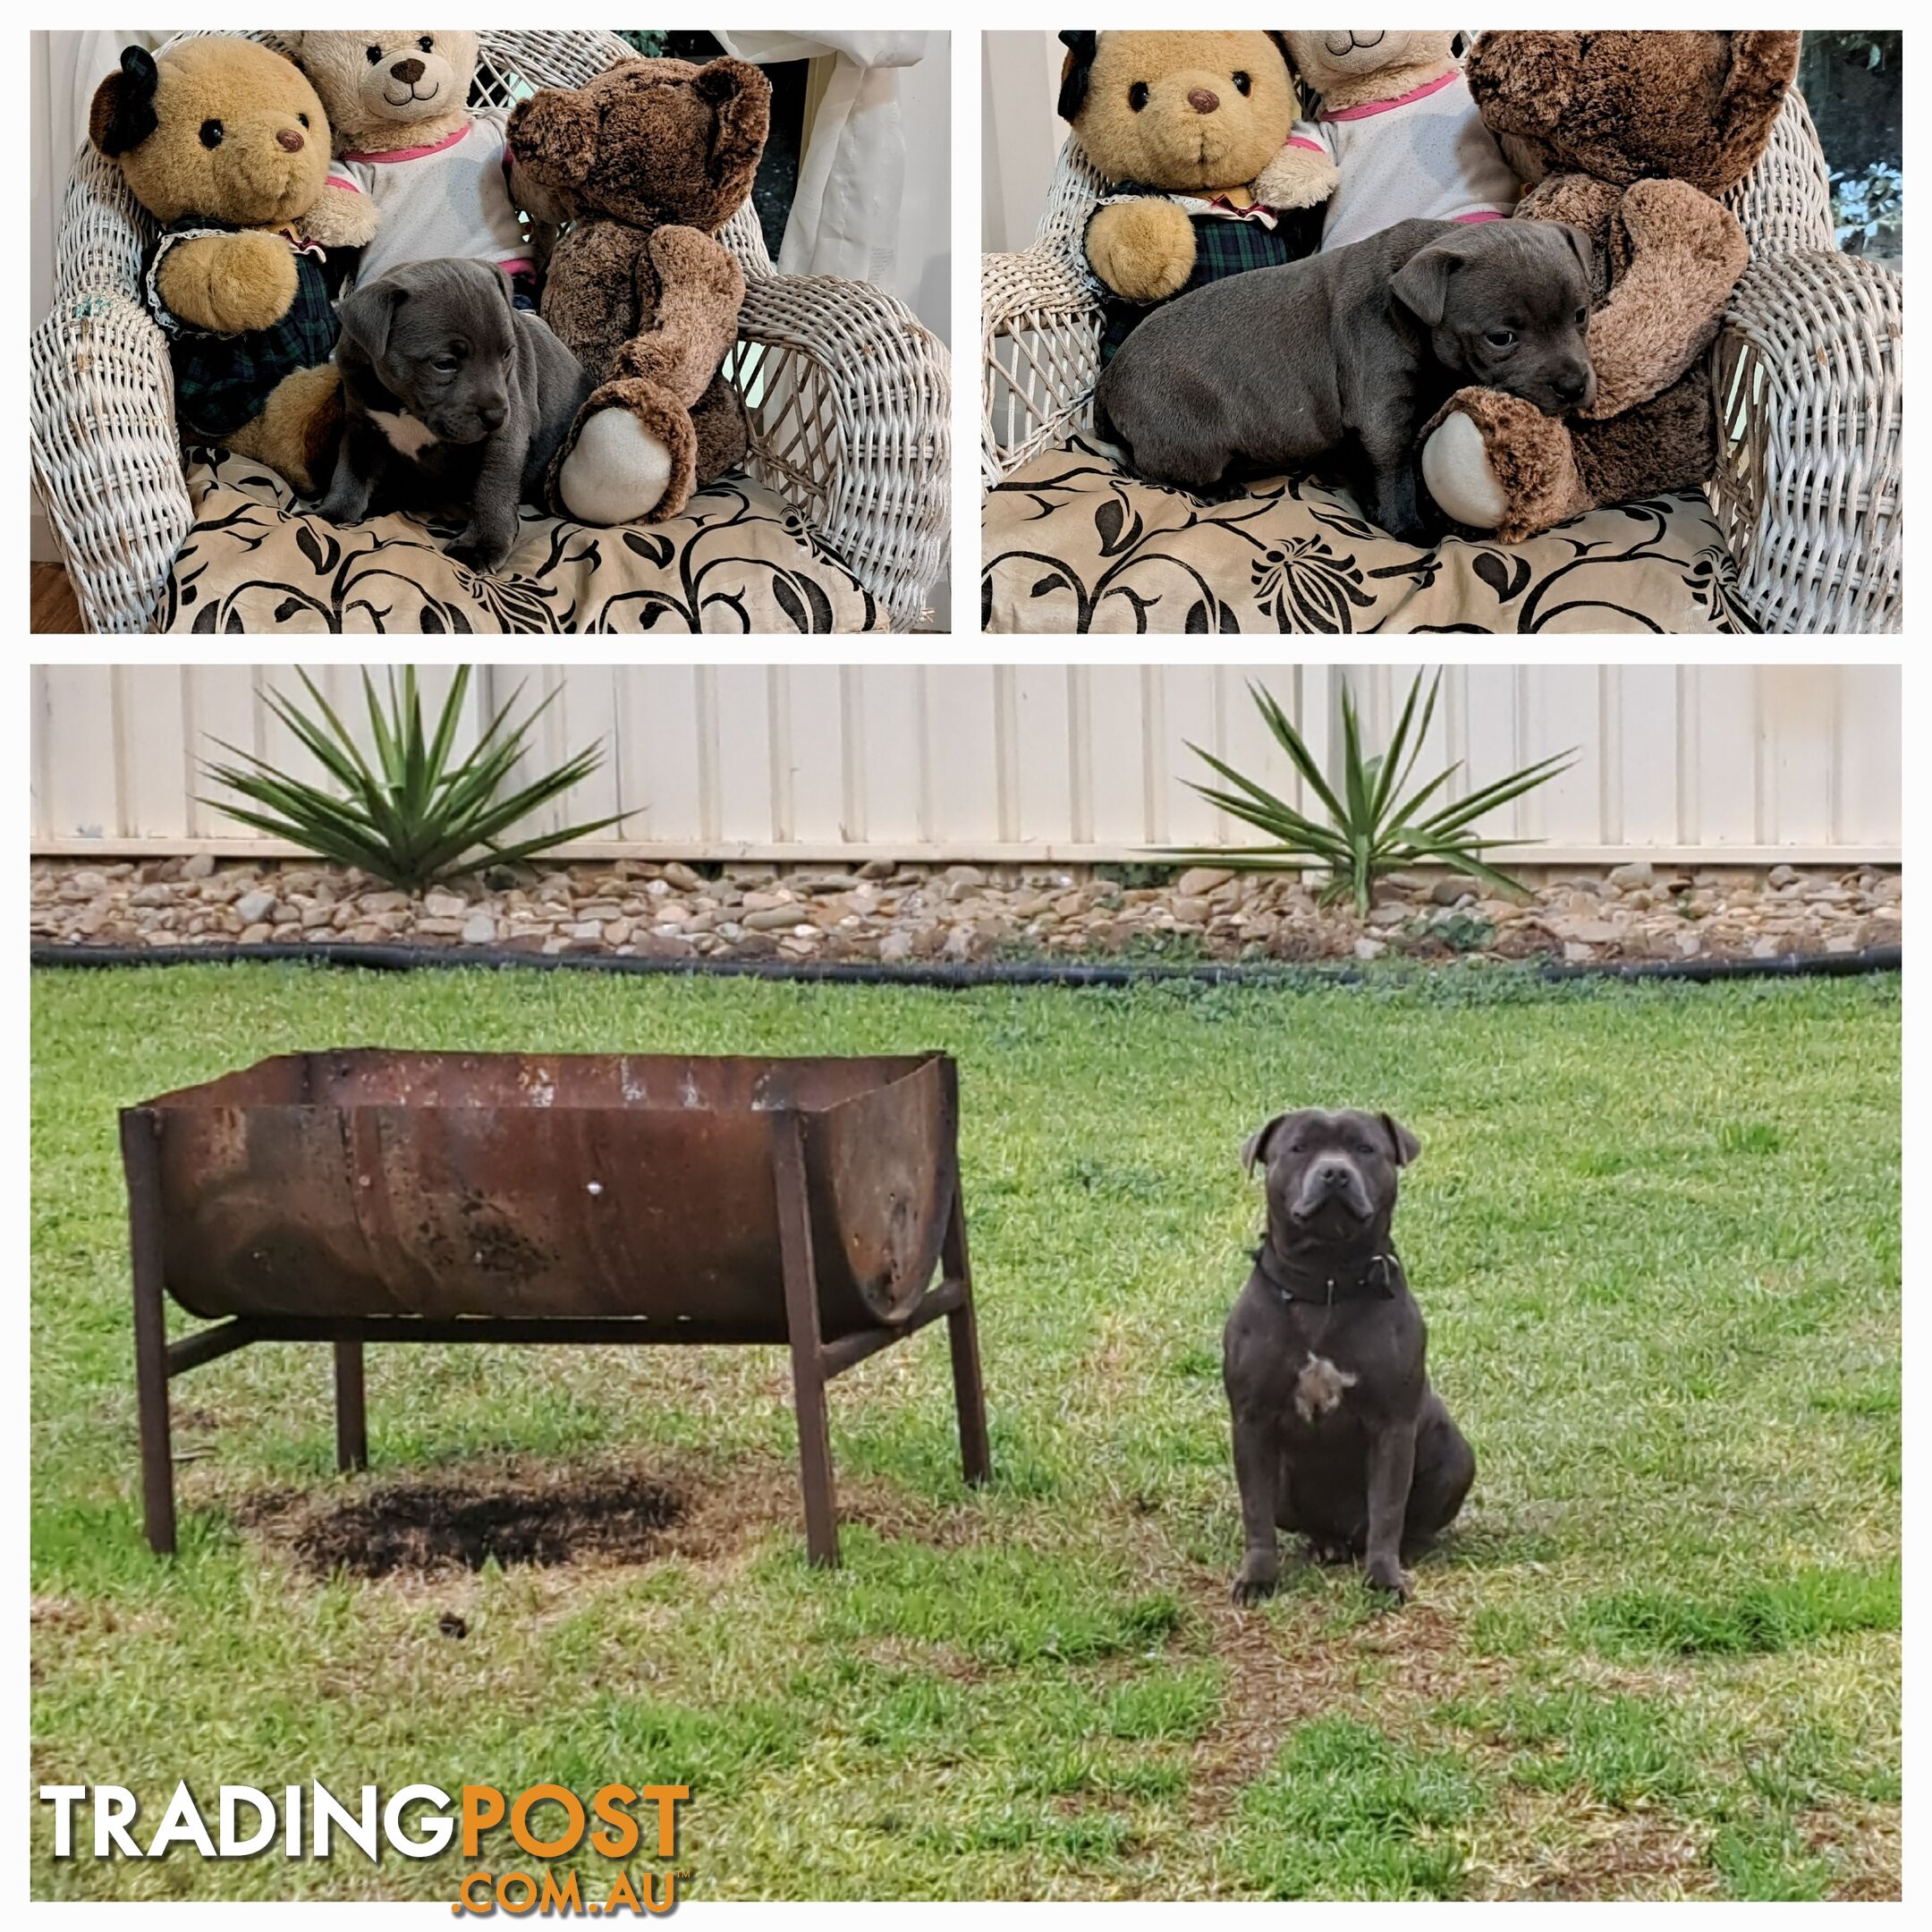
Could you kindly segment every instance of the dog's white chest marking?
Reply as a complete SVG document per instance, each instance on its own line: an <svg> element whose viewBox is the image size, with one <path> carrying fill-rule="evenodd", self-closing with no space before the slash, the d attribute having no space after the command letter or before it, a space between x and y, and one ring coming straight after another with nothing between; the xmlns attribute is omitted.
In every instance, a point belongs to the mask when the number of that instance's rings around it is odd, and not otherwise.
<svg viewBox="0 0 1932 1932"><path fill-rule="evenodd" d="M432 430L408 412L386 412L370 410L368 413L369 420L377 426L394 448L406 456L414 457L439 440Z"/></svg>
<svg viewBox="0 0 1932 1932"><path fill-rule="evenodd" d="M1347 1389L1356 1385L1359 1377L1311 1352L1296 1377L1293 1394L1294 1406L1302 1421L1312 1424L1340 1405Z"/></svg>

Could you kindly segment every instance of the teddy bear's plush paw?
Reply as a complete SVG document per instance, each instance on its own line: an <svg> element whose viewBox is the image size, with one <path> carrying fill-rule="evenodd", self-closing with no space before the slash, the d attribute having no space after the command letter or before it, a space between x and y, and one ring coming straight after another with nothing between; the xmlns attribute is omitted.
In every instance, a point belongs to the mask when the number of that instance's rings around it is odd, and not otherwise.
<svg viewBox="0 0 1932 1932"><path fill-rule="evenodd" d="M302 221L303 234L327 248L361 248L373 239L380 224L377 208L373 198L335 184L332 180L316 206Z"/></svg>
<svg viewBox="0 0 1932 1932"><path fill-rule="evenodd" d="M621 377L604 384L588 398L555 470L555 494L566 513L582 522L605 527L665 519L682 511L693 488L697 437L688 411L660 387L636 378Z"/></svg>
<svg viewBox="0 0 1932 1932"><path fill-rule="evenodd" d="M1256 202L1267 208L1289 210L1307 208L1328 200L1340 182L1340 172L1326 156L1309 148L1287 142L1265 166L1251 186Z"/></svg>
<svg viewBox="0 0 1932 1932"><path fill-rule="evenodd" d="M1742 274L1750 260L1749 242L1736 216L1712 198L1685 181L1664 179L1636 182L1624 193L1620 212L1635 250L1686 249L1699 263L1724 268L1734 277Z"/></svg>
<svg viewBox="0 0 1932 1932"><path fill-rule="evenodd" d="M1447 518L1468 528L1493 531L1504 542L1518 542L1589 508L1589 499L1580 478L1570 429L1562 419L1546 417L1532 404L1500 392L1471 387L1453 396L1426 433L1421 455L1422 479L1432 499Z"/></svg>
<svg viewBox="0 0 1932 1932"><path fill-rule="evenodd" d="M297 271L293 253L283 240L265 233L247 231L229 235L199 237L182 242L166 250L157 273L158 290L170 310L191 326L220 333L244 333L272 326L286 314L297 293Z"/></svg>
<svg viewBox="0 0 1932 1932"><path fill-rule="evenodd" d="M657 507L671 483L674 469L673 452L628 411L607 409L589 419L558 472L558 495L571 515L587 524L608 527L640 521Z"/></svg>
<svg viewBox="0 0 1932 1932"><path fill-rule="evenodd" d="M1145 197L1103 206L1096 212L1085 233L1089 261L1103 283L1117 293L1132 301L1158 301L1178 293L1193 273L1196 253L1192 225L1186 210L1166 198Z"/></svg>

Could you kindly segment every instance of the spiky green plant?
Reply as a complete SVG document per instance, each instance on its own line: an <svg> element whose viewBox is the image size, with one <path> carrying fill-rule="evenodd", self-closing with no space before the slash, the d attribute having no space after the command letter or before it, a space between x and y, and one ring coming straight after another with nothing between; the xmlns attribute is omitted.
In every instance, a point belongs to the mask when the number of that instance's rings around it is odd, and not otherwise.
<svg viewBox="0 0 1932 1932"><path fill-rule="evenodd" d="M1344 682L1342 692L1343 753L1340 789L1336 790L1277 701L1258 683L1250 684L1250 695L1272 733L1326 816L1326 823L1308 816L1196 744L1189 747L1236 790L1184 781L1210 803L1270 835L1276 843L1254 848L1186 848L1172 857L1237 869L1326 871L1321 903L1352 897L1358 917L1367 916L1377 880L1411 863L1436 861L1494 888L1519 892L1521 886L1480 856L1501 846L1537 842L1476 837L1466 829L1483 815L1548 781L1568 767L1575 750L1553 755L1426 813L1462 765L1458 760L1414 790L1407 790L1433 716L1441 679L1438 670L1416 718L1423 674L1413 680L1394 733L1382 753L1365 757L1354 700Z"/></svg>
<svg viewBox="0 0 1932 1932"><path fill-rule="evenodd" d="M340 790L330 790L289 775L259 756L216 739L241 764L202 763L205 775L260 809L218 799L205 800L231 817L322 858L359 869L414 893L487 858L499 863L522 860L622 821L624 812L504 843L504 835L598 769L602 747L593 744L520 789L505 793L504 785L536 723L557 694L555 691L518 723L510 722L522 686L487 723L471 750L458 759L455 745L471 667L459 667L431 734L428 733L414 667L389 670L386 703L366 668L361 675L375 758L369 759L306 671L297 671L318 715L310 717L288 695L267 691L263 700L324 767Z"/></svg>

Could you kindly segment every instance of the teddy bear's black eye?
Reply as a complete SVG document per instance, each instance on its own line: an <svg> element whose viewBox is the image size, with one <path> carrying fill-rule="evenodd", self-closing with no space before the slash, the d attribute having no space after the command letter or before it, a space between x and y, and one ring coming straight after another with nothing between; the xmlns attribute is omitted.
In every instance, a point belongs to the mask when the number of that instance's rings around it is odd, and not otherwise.
<svg viewBox="0 0 1932 1932"><path fill-rule="evenodd" d="M1149 89L1146 82L1135 82L1129 89L1128 99L1131 109L1137 113L1145 108L1149 97Z"/></svg>
<svg viewBox="0 0 1932 1932"><path fill-rule="evenodd" d="M1244 97L1248 96L1251 89L1251 77L1245 72L1236 72L1232 75L1233 83L1238 92Z"/></svg>
<svg viewBox="0 0 1932 1932"><path fill-rule="evenodd" d="M378 64L382 56L382 48L378 46L371 45L366 48L366 56L370 64Z"/></svg>
<svg viewBox="0 0 1932 1932"><path fill-rule="evenodd" d="M418 44L420 48L426 52L433 50L434 40L432 36L426 35L419 38Z"/></svg>
<svg viewBox="0 0 1932 1932"><path fill-rule="evenodd" d="M305 130L310 126L309 117L304 113L299 113L297 118L300 124Z"/></svg>
<svg viewBox="0 0 1932 1932"><path fill-rule="evenodd" d="M206 148L212 149L220 144L224 138L225 131L223 123L219 119L210 118L203 123L199 129L199 140Z"/></svg>

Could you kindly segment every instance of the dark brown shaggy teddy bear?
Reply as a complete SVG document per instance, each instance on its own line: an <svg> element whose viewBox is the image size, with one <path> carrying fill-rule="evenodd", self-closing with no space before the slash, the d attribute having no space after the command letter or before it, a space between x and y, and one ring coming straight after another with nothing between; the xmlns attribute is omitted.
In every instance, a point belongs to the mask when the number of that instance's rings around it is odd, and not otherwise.
<svg viewBox="0 0 1932 1932"><path fill-rule="evenodd" d="M727 56L701 66L674 58L624 60L576 89L545 89L517 106L509 123L513 195L540 223L572 223L550 258L540 311L598 382L552 469L552 493L560 509L585 522L610 525L674 516L695 489L742 461L749 443L741 403L720 368L734 339L745 286L740 267L715 236L747 201L769 126L770 85L758 68Z"/></svg>
<svg viewBox="0 0 1932 1932"><path fill-rule="evenodd" d="M1532 186L1513 218L1570 222L1594 240L1594 303L1588 337L1598 387L1591 407L1558 419L1496 390L1464 389L1445 404L1422 446L1423 478L1438 506L1460 523L1517 542L1590 509L1700 487L1716 467L1716 415L1704 356L1750 253L1738 220L1715 199L1740 182L1761 157L1796 69L1800 35L1792 31L1494 31L1480 36L1466 64L1467 79L1482 116L1513 167Z"/></svg>

